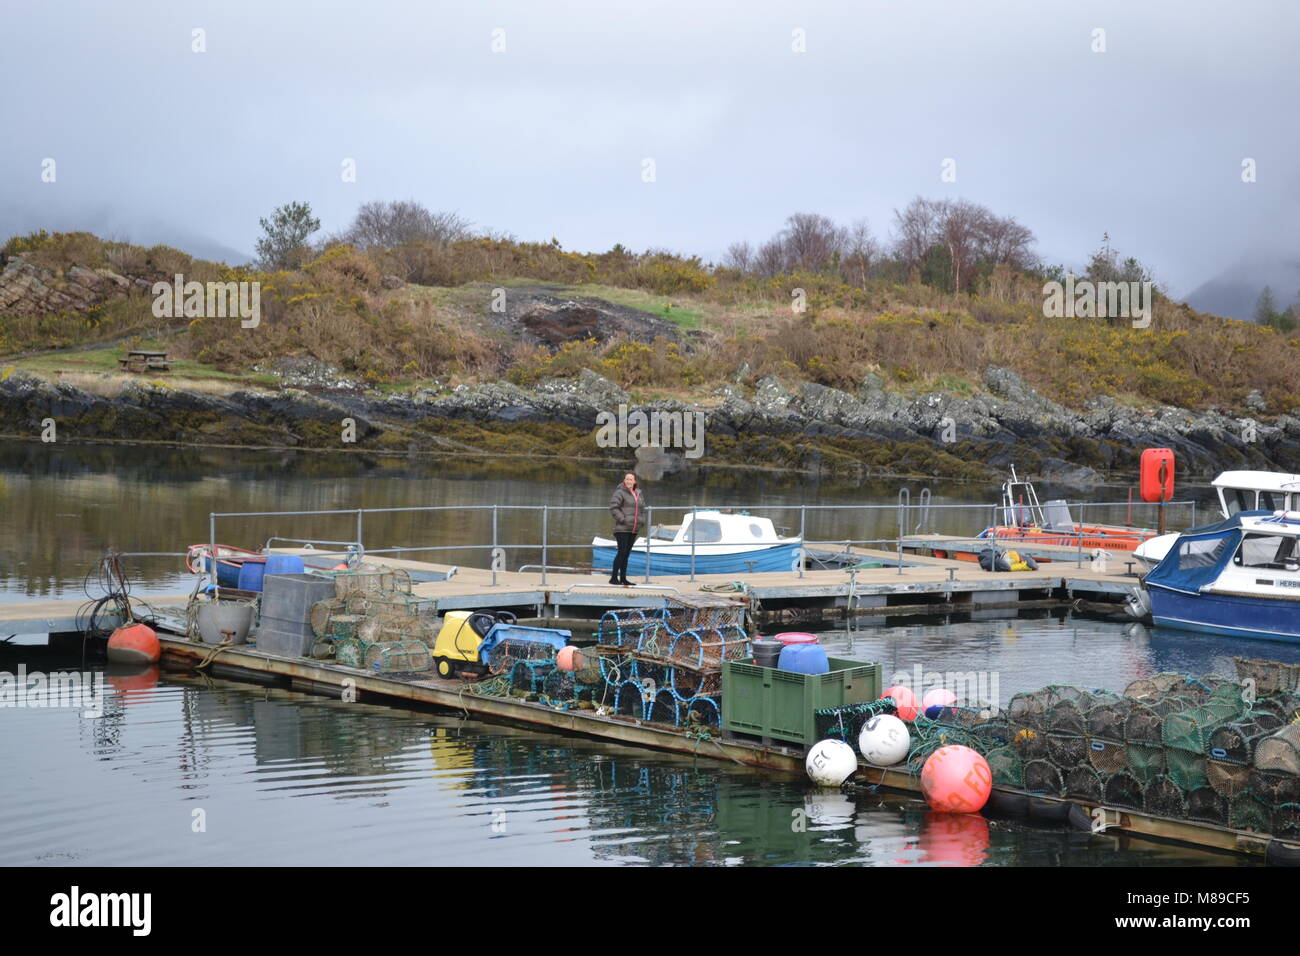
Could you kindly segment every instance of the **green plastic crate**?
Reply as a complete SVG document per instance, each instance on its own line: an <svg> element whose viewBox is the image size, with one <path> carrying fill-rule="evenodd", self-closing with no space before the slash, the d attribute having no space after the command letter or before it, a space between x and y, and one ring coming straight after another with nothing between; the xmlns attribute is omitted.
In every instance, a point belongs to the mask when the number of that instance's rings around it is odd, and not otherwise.
<svg viewBox="0 0 1300 956"><path fill-rule="evenodd" d="M765 742L780 741L809 746L816 742L815 710L875 700L881 695L880 664L829 658L830 671L826 674L810 675L757 666L751 659L726 661L723 666L722 700L723 728L728 733L761 737Z"/></svg>

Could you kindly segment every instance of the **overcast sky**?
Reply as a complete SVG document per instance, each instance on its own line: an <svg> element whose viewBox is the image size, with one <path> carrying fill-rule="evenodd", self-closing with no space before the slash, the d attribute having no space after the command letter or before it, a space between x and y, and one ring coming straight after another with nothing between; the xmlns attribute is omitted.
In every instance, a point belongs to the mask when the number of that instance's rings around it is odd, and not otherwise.
<svg viewBox="0 0 1300 956"><path fill-rule="evenodd" d="M72 227L236 258L252 253L260 217L290 199L308 200L328 231L342 227L363 200L411 198L527 240L557 238L570 250L666 247L715 259L736 239L764 240L794 211L822 212L844 223L864 216L887 237L893 210L915 195L968 197L1033 228L1045 259L1080 265L1108 230L1114 247L1147 263L1180 296L1247 259L1275 262L1280 284L1300 254L1300 125L1298 121L1300 5L1292 0L1087 0L909 0L898 2L491 0L268 0L6 3L0 35L5 90L0 115L0 234ZM1242 183L1244 158L1257 161L1257 183ZM940 181L945 158L956 160L956 182ZM55 183L40 181L46 158L57 161ZM192 52L194 29L205 30L206 53ZM341 179L346 158L356 161L356 183ZM647 157L655 162L655 182L641 178ZM806 52L794 52L794 30L804 31ZM1097 28L1104 29L1105 52L1094 52ZM504 52L492 51L497 29L504 31Z"/></svg>

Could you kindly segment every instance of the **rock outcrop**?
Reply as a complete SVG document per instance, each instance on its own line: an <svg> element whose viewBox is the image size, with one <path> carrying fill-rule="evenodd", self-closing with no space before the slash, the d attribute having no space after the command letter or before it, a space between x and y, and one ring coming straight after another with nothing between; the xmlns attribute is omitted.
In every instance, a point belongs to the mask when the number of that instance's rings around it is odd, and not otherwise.
<svg viewBox="0 0 1300 956"><path fill-rule="evenodd" d="M749 391L731 382L719 388L710 403L697 405L665 400L639 406L640 411L704 416L705 453L691 462L668 457L681 449L642 453L671 468L722 462L844 469L857 461L865 471L888 470L895 461L913 468L998 474L1010 463L1066 483L1085 483L1106 472L1134 473L1139 450L1157 445L1175 449L1181 475L1212 475L1233 466L1300 471L1300 409L1268 419L1239 419L1214 410L1195 412L1177 408L1137 409L1101 396L1080 412L1048 402L1009 370L990 368L984 377L984 390L968 396L933 393L908 398L885 390L877 380L866 379L855 394L806 382L793 388L770 376ZM63 437L340 448L343 420L351 421L356 447L383 450L484 448L480 441L487 434L521 437L534 452L605 454L627 460L634 449L599 450L592 438L603 412L617 416L621 405L635 412L627 392L588 369L574 378L548 379L529 389L503 382L395 394L360 390L247 390L219 396L184 391L156 382L130 382L115 395L100 395L9 368L0 373L0 432L37 437L44 421L54 418ZM778 460L763 460L777 447L787 449Z"/></svg>
<svg viewBox="0 0 1300 956"><path fill-rule="evenodd" d="M90 269L74 264L61 273L37 266L23 253L6 258L0 271L0 315L29 316L88 310L115 298L124 298L134 289L148 292L154 280L145 276L122 276L108 269Z"/></svg>

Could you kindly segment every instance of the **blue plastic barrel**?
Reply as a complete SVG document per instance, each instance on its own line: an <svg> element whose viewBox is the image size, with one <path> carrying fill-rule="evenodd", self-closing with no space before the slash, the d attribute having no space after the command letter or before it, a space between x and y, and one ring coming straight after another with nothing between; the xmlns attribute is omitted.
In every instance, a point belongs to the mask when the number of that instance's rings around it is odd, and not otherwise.
<svg viewBox="0 0 1300 956"><path fill-rule="evenodd" d="M294 555L271 554L266 557L265 574L297 574L304 573L306 567L301 557Z"/></svg>
<svg viewBox="0 0 1300 956"><path fill-rule="evenodd" d="M830 669L827 654L820 644L788 644L782 649L778 661L778 669L811 675L828 673Z"/></svg>
<svg viewBox="0 0 1300 956"><path fill-rule="evenodd" d="M245 560L239 572L238 589L256 592L261 592L263 588L263 578L266 571L266 562L259 560Z"/></svg>

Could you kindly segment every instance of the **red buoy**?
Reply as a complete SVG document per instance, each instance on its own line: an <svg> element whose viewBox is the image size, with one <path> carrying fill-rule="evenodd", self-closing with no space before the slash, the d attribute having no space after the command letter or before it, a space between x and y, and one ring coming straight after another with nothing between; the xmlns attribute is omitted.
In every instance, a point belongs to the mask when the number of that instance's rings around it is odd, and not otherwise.
<svg viewBox="0 0 1300 956"><path fill-rule="evenodd" d="M142 623L135 623L115 629L108 640L107 651L109 661L124 663L157 663L161 655L161 647L155 631Z"/></svg>

